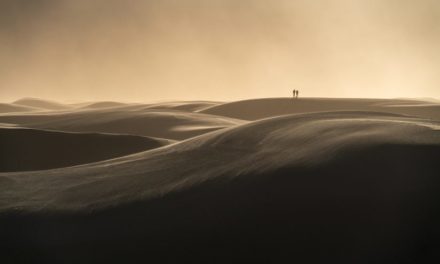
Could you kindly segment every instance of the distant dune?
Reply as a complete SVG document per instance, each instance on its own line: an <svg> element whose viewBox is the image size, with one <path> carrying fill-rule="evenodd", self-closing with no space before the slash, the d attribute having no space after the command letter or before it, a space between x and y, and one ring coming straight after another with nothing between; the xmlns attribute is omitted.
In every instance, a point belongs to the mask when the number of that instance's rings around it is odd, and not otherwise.
<svg viewBox="0 0 440 264"><path fill-rule="evenodd" d="M165 140L127 135L122 135L74 133L69 133L17 128L0 128L0 143L1 147L0 152L0 172L11 171L21 171L40 170L64 167L100 161L160 147L169 143Z"/></svg>
<svg viewBox="0 0 440 264"><path fill-rule="evenodd" d="M81 107L94 109L99 108L109 108L125 106L128 104L117 102L108 101L104 101L102 102L95 102L91 103L81 106Z"/></svg>
<svg viewBox="0 0 440 264"><path fill-rule="evenodd" d="M417 116L431 119L440 120L440 104L429 102L416 100L402 99L366 99L322 98L301 98L297 99L287 98L264 98L260 99L256 99L232 102L213 106L199 112L247 120L254 120L287 114L317 112L340 111L370 111L385 112Z"/></svg>
<svg viewBox="0 0 440 264"><path fill-rule="evenodd" d="M28 258L42 262L87 263L103 262L120 263L129 260L162 263L361 263L437 263L440 246L438 226L440 211L440 122L391 114L357 111L302 114L277 117L234 126L171 145L116 159L70 168L38 172L0 173L0 242L3 258L24 261ZM281 102L268 100L270 109ZM252 117L239 111L234 116Z"/></svg>
<svg viewBox="0 0 440 264"><path fill-rule="evenodd" d="M13 104L4 103L0 103L0 114L7 113L25 112L29 112L37 110L42 110L34 107L32 107L19 105Z"/></svg>
<svg viewBox="0 0 440 264"><path fill-rule="evenodd" d="M105 108L115 108L126 107L126 109L139 110L151 109L170 110L178 110L188 112L193 112L201 110L210 107L221 104L221 102L205 101L176 101L170 102L150 103L146 104L136 103L126 103L107 101L100 101L102 102L84 103L74 105L84 108L94 109Z"/></svg>
<svg viewBox="0 0 440 264"><path fill-rule="evenodd" d="M168 102L151 104L147 107L149 108L156 109L169 109L185 111L189 112L193 112L202 110L206 108L211 107L222 104L221 102L203 101L179 101L177 102Z"/></svg>
<svg viewBox="0 0 440 264"><path fill-rule="evenodd" d="M62 110L69 109L70 107L66 105L51 101L35 98L23 98L13 102L13 103L17 105L21 105L26 106L39 108L47 110Z"/></svg>

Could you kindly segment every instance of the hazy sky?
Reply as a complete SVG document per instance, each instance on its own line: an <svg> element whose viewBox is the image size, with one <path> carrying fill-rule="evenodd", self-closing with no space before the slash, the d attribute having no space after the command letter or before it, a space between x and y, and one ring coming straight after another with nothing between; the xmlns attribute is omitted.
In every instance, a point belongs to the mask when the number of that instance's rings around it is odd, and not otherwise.
<svg viewBox="0 0 440 264"><path fill-rule="evenodd" d="M294 88L299 89L302 96L336 97L440 97L440 1L434 0L158 0L0 0L0 101L9 101L28 96L60 100L108 100L141 101L184 99L230 100L257 97L289 96Z"/></svg>

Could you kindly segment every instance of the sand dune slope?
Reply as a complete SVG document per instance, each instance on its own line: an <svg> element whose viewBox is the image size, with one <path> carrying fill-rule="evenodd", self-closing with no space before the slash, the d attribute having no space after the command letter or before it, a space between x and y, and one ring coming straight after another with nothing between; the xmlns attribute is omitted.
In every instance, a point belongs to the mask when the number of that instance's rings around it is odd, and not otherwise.
<svg viewBox="0 0 440 264"><path fill-rule="evenodd" d="M75 111L60 113L31 114L21 115L4 115L0 116L0 122L15 124L26 127L44 129L48 129L72 132L86 132L117 133L146 136L165 138L179 140L188 138L219 129L243 123L243 121L224 117L219 117L206 114L185 112L174 110L143 109L146 107L133 106L128 107L99 109L80 111Z"/></svg>
<svg viewBox="0 0 440 264"><path fill-rule="evenodd" d="M17 105L21 105L26 106L39 108L47 110L63 110L71 108L67 105L62 104L52 101L35 98L23 98L13 102L13 103Z"/></svg>
<svg viewBox="0 0 440 264"><path fill-rule="evenodd" d="M165 140L142 137L124 135L73 133L56 132L31 129L15 128L0 128L0 143L1 147L0 152L0 172L11 171L24 171L50 169L76 165L109 159L163 146L169 143Z"/></svg>
<svg viewBox="0 0 440 264"><path fill-rule="evenodd" d="M81 104L80 107L85 108L95 109L104 108L110 108L127 106L128 104L118 102L108 101L102 101L100 102L95 102L91 103Z"/></svg>
<svg viewBox="0 0 440 264"><path fill-rule="evenodd" d="M32 107L25 106L12 104L2 103L0 103L0 113L7 113L24 112L28 112L32 111L39 110L39 109Z"/></svg>
<svg viewBox="0 0 440 264"><path fill-rule="evenodd" d="M100 102L84 103L73 105L78 107L88 109L111 108L120 108L125 107L126 109L137 110L155 109L166 110L175 110L187 112L194 112L202 110L206 108L221 104L221 102L205 101L171 101L167 102L147 103L125 103L109 101L102 101Z"/></svg>
<svg viewBox="0 0 440 264"><path fill-rule="evenodd" d="M222 102L203 101L175 101L177 102L172 102L156 103L148 105L148 108L159 109L170 109L183 111L192 112L200 111L206 108L207 108L222 104L220 103Z"/></svg>
<svg viewBox="0 0 440 264"><path fill-rule="evenodd" d="M286 116L263 120L212 133L169 146L113 160L61 170L38 172L0 174L0 222L4 256L14 259L27 256L47 262L60 261L64 263L107 261L115 263L128 260L166 262L197 262L240 263L244 262L277 263L410 263L435 263L439 260L440 166L440 123L395 115L364 112L339 112Z"/></svg>
<svg viewBox="0 0 440 264"><path fill-rule="evenodd" d="M256 99L232 102L218 105L204 109L199 112L247 120L255 120L263 118L288 114L299 113L338 111L369 111L386 112L399 114L410 115L437 120L440 120L440 104L431 102L405 99L369 99L307 98L294 99L290 98L265 98L261 99Z"/></svg>

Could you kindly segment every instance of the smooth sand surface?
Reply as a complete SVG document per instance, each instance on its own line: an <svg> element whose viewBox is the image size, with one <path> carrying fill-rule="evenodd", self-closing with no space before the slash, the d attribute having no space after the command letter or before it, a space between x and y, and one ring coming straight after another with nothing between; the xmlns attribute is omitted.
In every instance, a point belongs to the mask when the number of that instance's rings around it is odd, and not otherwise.
<svg viewBox="0 0 440 264"><path fill-rule="evenodd" d="M176 101L172 102L165 102L149 104L147 108L154 109L169 109L191 112L197 112L207 108L222 104L221 102L205 101Z"/></svg>
<svg viewBox="0 0 440 264"><path fill-rule="evenodd" d="M75 204L63 204L59 208L92 207L99 207L117 203L123 193L134 200L144 196L149 197L189 185L218 177L223 173L228 172L229 178L253 172L260 173L291 166L315 166L333 159L339 155L383 145L436 146L440 143L440 123L388 114L361 112L330 112L312 114L283 116L255 122L212 133L166 147L108 161L72 168L79 186L82 179L90 180L92 175L99 175L100 182L107 182L103 172L111 171L110 182L114 181L118 175L126 180L128 174L133 174L127 182L129 186L137 188L137 193L133 189L128 192L122 190L114 193L107 193L105 188L96 188L85 196L73 193L70 200ZM37 181L43 183L46 179L51 180L67 173L70 169L61 169L48 172L10 174L14 177L27 180L16 186L22 188L28 179L31 186ZM42 131L27 129L18 129L21 133L26 132L35 134ZM70 136L85 136L81 134L70 134L44 131L44 133L53 133ZM137 180L147 179L149 184L132 184ZM173 171L171 175L162 175L162 169ZM61 187L52 191L60 192L63 197L66 192ZM112 189L125 187L118 182ZM13 129L3 129L2 133L15 131ZM89 197L95 195L100 198L96 201ZM76 188L79 192L83 192L88 188ZM105 200L101 189L109 196ZM50 194L43 190L39 197L43 197L43 193ZM189 162L196 158L198 163ZM191 171L190 175L185 175L187 171ZM84 201L79 197L88 197ZM58 207L55 202L53 207ZM16 135L9 133L11 137ZM48 206L47 201L43 203ZM319 136L319 140L314 140Z"/></svg>
<svg viewBox="0 0 440 264"><path fill-rule="evenodd" d="M0 156L2 157L0 161L0 172L11 171L25 171L51 169L89 163L127 155L163 146L170 143L168 140L159 139L128 135L117 135L93 133L69 133L20 128L0 128Z"/></svg>
<svg viewBox="0 0 440 264"><path fill-rule="evenodd" d="M44 109L47 110L62 110L71 108L68 105L59 103L53 101L40 99L38 98L23 98L13 102L14 104L19 105Z"/></svg>
<svg viewBox="0 0 440 264"><path fill-rule="evenodd" d="M13 104L9 103L0 103L0 114L7 113L27 112L29 112L41 110L42 109L40 109L33 107L26 106Z"/></svg>
<svg viewBox="0 0 440 264"><path fill-rule="evenodd" d="M371 111L393 113L416 116L431 119L440 120L440 104L436 103L417 100L403 99L350 99L328 98L300 98L296 99L288 98L263 98L261 99L256 99L239 101L218 105L204 109L200 112L205 113L247 120L253 120L287 114L294 114L314 112L341 111Z"/></svg>
<svg viewBox="0 0 440 264"><path fill-rule="evenodd" d="M104 101L100 102L96 102L84 104L78 104L77 106L85 108L97 109L102 108L107 108L122 107L127 105L128 104L118 102L108 101Z"/></svg>
<svg viewBox="0 0 440 264"><path fill-rule="evenodd" d="M47 129L72 132L85 132L118 133L145 136L165 138L177 140L185 139L219 129L243 123L245 121L220 116L169 109L157 109L151 106L137 105L131 105L129 106L99 109L83 109L60 112L53 112L26 114L15 114L0 115L0 122L5 123L14 124L26 127L41 129Z"/></svg>
<svg viewBox="0 0 440 264"><path fill-rule="evenodd" d="M64 262L117 262L121 261L208 262L261 262L342 263L388 263L392 260L401 263L408 259L414 259L418 263L437 258L438 242L435 238L440 202L439 158L440 154L440 123L396 115L370 112L332 112L276 117L221 130L168 146L116 159L68 168L38 172L0 173L0 205L1 211L0 224L6 228L0 231L6 248L20 248L20 254L9 251L7 257L14 259L30 257L50 262L50 256L57 252L57 260Z"/></svg>
<svg viewBox="0 0 440 264"><path fill-rule="evenodd" d="M269 98L186 108L176 109L180 103L138 104L96 109L80 109L44 114L0 114L0 122L36 126L59 125L59 130L86 128L91 131L116 128L127 131L141 127L143 133L156 133L163 138L175 137L187 129L193 133L196 126L218 126L217 130L203 131L195 136L181 137L182 141L132 154L80 165L41 171L1 172L0 178L0 252L5 263L140 263L420 263L436 263L440 261L440 126L437 103L418 100L335 99L299 99L293 107L290 100ZM76 149L75 153L88 153L95 136L102 140L102 134L86 135L44 131L40 129L20 129L9 136L17 140L23 132L32 134L22 136L23 144L9 140L11 153L16 152L17 159L29 152L34 159L48 160L43 156L61 153L61 149ZM125 142L119 134L103 144L114 151L118 147L109 141ZM88 144L69 145L61 138L71 136L70 144L80 138Z"/></svg>
<svg viewBox="0 0 440 264"><path fill-rule="evenodd" d="M74 104L73 106L84 108L94 109L105 108L125 107L134 106L135 108L148 109L158 109L165 110L163 109L174 110L179 110L189 112L193 112L202 110L206 108L221 104L221 102L205 101L181 101L163 102L143 104L141 103L125 103L109 101L100 101L102 102L82 103Z"/></svg>

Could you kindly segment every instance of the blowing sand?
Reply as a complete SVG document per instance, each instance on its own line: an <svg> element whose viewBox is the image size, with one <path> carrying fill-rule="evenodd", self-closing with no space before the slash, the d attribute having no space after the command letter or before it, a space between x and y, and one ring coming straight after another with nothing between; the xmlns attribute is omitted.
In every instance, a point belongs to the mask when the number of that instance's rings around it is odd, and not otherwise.
<svg viewBox="0 0 440 264"><path fill-rule="evenodd" d="M298 99L269 98L226 103L212 102L177 102L153 104L107 104L103 107L76 107L58 112L0 114L0 122L11 124L17 128L0 128L0 138L9 145L4 153L13 157L1 166L14 166L14 160L26 157L35 157L14 168L15 172L0 172L0 246L3 259L8 263L135 263L139 262L166 263L433 263L440 261L439 224L440 216L440 116L438 104L414 100ZM50 160L51 166L46 170L31 170ZM55 155L66 149L72 150L70 156ZM97 132L123 133L132 135L105 135ZM94 134L75 134L67 131L86 131ZM93 152L94 144L101 144L102 148ZM142 137L151 136L180 141ZM76 164L63 164L67 160Z"/></svg>

